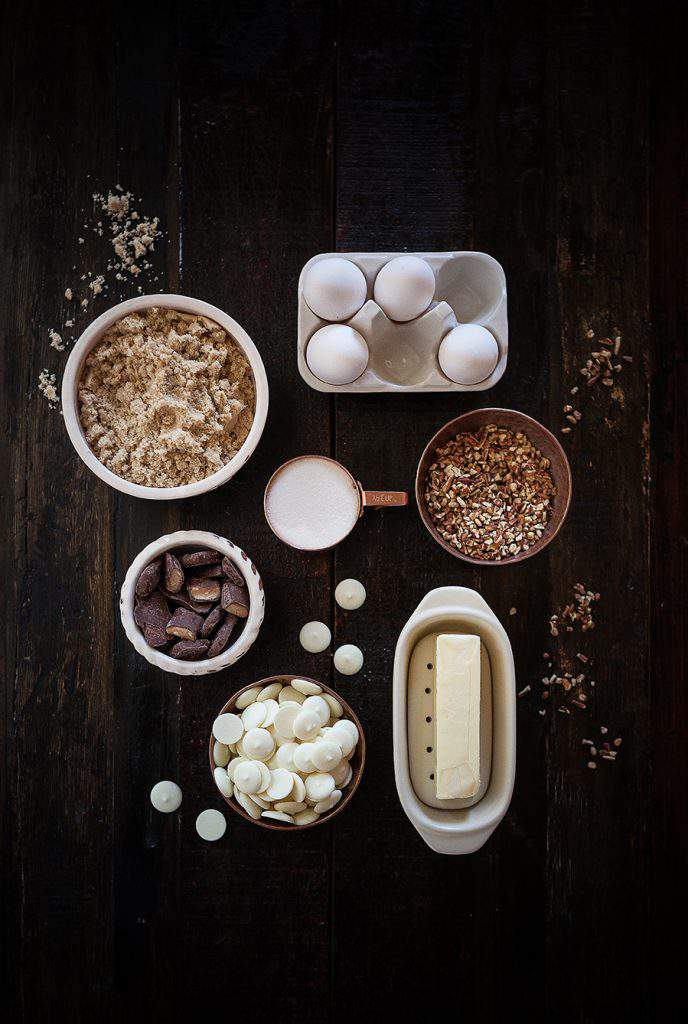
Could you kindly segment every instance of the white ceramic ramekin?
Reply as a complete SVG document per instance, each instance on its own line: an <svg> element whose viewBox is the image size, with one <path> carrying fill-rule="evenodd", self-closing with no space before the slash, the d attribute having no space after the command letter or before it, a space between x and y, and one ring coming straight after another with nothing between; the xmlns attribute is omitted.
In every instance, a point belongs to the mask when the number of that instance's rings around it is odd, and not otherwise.
<svg viewBox="0 0 688 1024"><path fill-rule="evenodd" d="M267 415L269 396L267 377L259 352L247 333L238 323L217 307L197 299L175 294L145 295L117 304L97 318L81 335L71 352L65 368L62 384L62 405L64 421L72 444L83 461L97 476L115 489L134 496L157 500L183 499L213 490L225 483L245 464L257 446L263 431ZM124 316L154 306L172 308L187 313L202 315L216 322L225 329L246 355L254 376L256 404L252 426L244 443L239 451L222 469L202 480L179 486L159 488L132 483L116 475L100 462L86 441L79 417L78 384L86 357L109 327Z"/></svg>
<svg viewBox="0 0 688 1024"><path fill-rule="evenodd" d="M207 531L192 530L177 532L161 537L144 548L130 566L122 586L120 601L120 612L125 633L137 651L152 664L165 671L177 674L198 676L216 672L233 664L247 652L255 640L264 619L265 605L265 595L261 578L255 566L243 551L225 538ZM250 601L249 615L237 640L215 658L196 661L180 661L148 645L134 618L134 592L136 583L141 572L148 563L167 551L186 547L211 548L229 557L245 579Z"/></svg>

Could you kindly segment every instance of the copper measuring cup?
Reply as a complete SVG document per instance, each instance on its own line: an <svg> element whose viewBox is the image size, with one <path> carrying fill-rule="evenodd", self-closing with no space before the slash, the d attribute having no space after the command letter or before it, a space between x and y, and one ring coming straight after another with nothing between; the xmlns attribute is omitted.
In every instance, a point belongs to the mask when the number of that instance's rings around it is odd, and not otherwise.
<svg viewBox="0 0 688 1024"><path fill-rule="evenodd" d="M408 505L408 493L402 491L366 490L340 462L327 456L315 455L303 455L287 461L273 473L266 487L264 497L264 510L267 522L273 532L281 541L298 550L315 552L328 550L346 538L351 532L366 508L402 507ZM275 515L270 506L276 482L289 467L302 466L310 460L319 463L326 463L335 468L339 475L339 483L342 487L343 501L341 505L348 504L350 509L346 519L351 522L341 522L339 531L335 525L323 542L315 541L312 545L296 542L293 534L291 540L287 535L289 531L282 528L277 524ZM308 529L306 518L315 510L304 501L302 513L303 519L299 533L304 534ZM316 514L327 515L326 510L315 509Z"/></svg>

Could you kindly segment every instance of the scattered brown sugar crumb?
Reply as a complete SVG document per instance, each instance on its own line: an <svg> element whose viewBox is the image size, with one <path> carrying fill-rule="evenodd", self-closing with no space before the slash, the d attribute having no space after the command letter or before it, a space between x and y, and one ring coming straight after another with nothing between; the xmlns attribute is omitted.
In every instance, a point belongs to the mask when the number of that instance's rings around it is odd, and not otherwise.
<svg viewBox="0 0 688 1024"><path fill-rule="evenodd" d="M79 389L80 414L87 441L100 461L113 473L133 483L156 487L176 486L205 479L225 465L239 451L249 432L254 418L255 396L253 376L246 356L221 326L209 319L170 309L154 307L117 320L87 357Z"/></svg>
<svg viewBox="0 0 688 1024"><path fill-rule="evenodd" d="M58 405L59 399L56 384L56 374L50 373L47 369L43 369L39 375L38 384L38 388L48 402L50 406L54 408Z"/></svg>

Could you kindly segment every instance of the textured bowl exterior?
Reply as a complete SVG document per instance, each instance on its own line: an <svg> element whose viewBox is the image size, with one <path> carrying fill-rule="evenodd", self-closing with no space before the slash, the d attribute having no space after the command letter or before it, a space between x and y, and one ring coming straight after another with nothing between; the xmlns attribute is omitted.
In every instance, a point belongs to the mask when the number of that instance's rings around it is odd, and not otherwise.
<svg viewBox="0 0 688 1024"><path fill-rule="evenodd" d="M351 757L352 779L338 804L329 812L324 814L316 821L306 825L272 823L269 819L253 819L237 802L234 797L228 798L218 791L213 775L216 766L213 757L214 738L211 731L209 741L209 760L212 785L231 810L253 825L273 831L293 832L313 828L331 820L348 805L361 782L365 765L366 753L366 744L364 732L360 721L346 700L338 693L319 680L300 674L288 674L271 676L251 683L237 691L217 713L216 718L220 715L234 710L237 698L244 692L257 686L264 687L272 683L279 682L286 685L294 679L303 679L317 684L326 692L338 700L343 707L345 715L356 725L359 732L359 741L355 754Z"/></svg>
<svg viewBox="0 0 688 1024"><path fill-rule="evenodd" d="M164 671L180 675L200 676L216 672L233 664L245 654L255 641L263 621L265 612L265 594L261 578L255 566L243 551L225 538L207 531L190 530L177 532L161 537L144 548L130 566L121 589L120 604L121 619L126 635L137 651L149 662ZM208 547L218 551L230 558L245 579L250 599L249 613L241 634L236 641L215 658L196 661L180 661L148 645L134 618L134 593L136 582L143 568L152 560L169 550L188 546Z"/></svg>
<svg viewBox="0 0 688 1024"><path fill-rule="evenodd" d="M233 477L253 453L261 437L266 422L269 400L269 389L263 362L255 345L247 333L238 323L217 307L197 299L173 294L155 294L142 296L119 303L99 316L81 335L71 352L66 365L62 383L62 405L64 421L71 441L78 454L91 471L113 488L129 495L154 500L170 500L190 497L216 489ZM78 403L78 386L83 366L88 353L99 343L105 331L124 316L153 306L170 308L207 317L222 326L247 356L254 377L256 403L253 423L247 437L238 453L222 468L205 479L175 487L156 488L130 482L116 475L99 461L86 441L80 421Z"/></svg>
<svg viewBox="0 0 688 1024"><path fill-rule="evenodd" d="M416 502L421 519L434 540L452 556L479 567L508 566L525 560L540 552L556 537L567 516L572 496L572 480L570 467L564 450L551 432L536 420L516 410L488 408L466 413L448 422L432 437L420 458L416 475L415 488ZM491 423L515 432L523 432L529 439L550 461L550 470L557 492L554 498L552 513L540 539L527 550L511 557L498 560L479 559L463 554L442 538L436 528L424 501L424 485L428 470L433 461L436 449L460 433L475 431Z"/></svg>

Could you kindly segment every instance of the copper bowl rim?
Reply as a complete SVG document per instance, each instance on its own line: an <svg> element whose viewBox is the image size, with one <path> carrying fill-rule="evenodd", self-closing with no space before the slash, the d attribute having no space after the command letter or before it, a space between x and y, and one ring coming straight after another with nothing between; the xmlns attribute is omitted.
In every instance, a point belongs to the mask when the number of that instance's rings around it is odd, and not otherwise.
<svg viewBox="0 0 688 1024"><path fill-rule="evenodd" d="M483 408L467 412L447 422L437 430L424 449L418 463L414 487L417 506L422 522L435 541L451 555L469 564L479 567L503 567L524 561L542 551L558 534L566 519L570 506L572 494L572 475L567 455L557 438L540 422L520 411L503 408ZM480 559L462 553L442 538L434 527L423 498L423 486L427 469L428 457L448 438L470 429L467 424L477 416L482 420L479 426L492 422L501 425L505 415L510 422L502 424L509 429L515 428L522 430L539 450L538 435L545 438L560 458L561 465L556 467L550 458L550 471L562 503L553 513L545 528L543 536L524 552L500 560Z"/></svg>
<svg viewBox="0 0 688 1024"><path fill-rule="evenodd" d="M209 762L213 786L231 810L250 823L272 831L291 832L313 828L331 820L347 806L360 784L365 766L366 752L365 736L360 720L348 703L340 694L319 680L300 674L284 674L271 676L248 684L234 693L220 710L215 717L234 710L237 698L243 693L258 686L262 688L277 682L287 685L294 679L300 679L317 684L325 692L331 695L342 705L346 717L350 718L359 731L359 741L355 757L360 757L360 762L354 770L352 779L338 804L330 811L320 816L317 820L306 825L272 823L268 820L252 818L234 799L225 797L217 788L213 775L216 765L213 758L213 748L215 740L211 731L209 743Z"/></svg>

